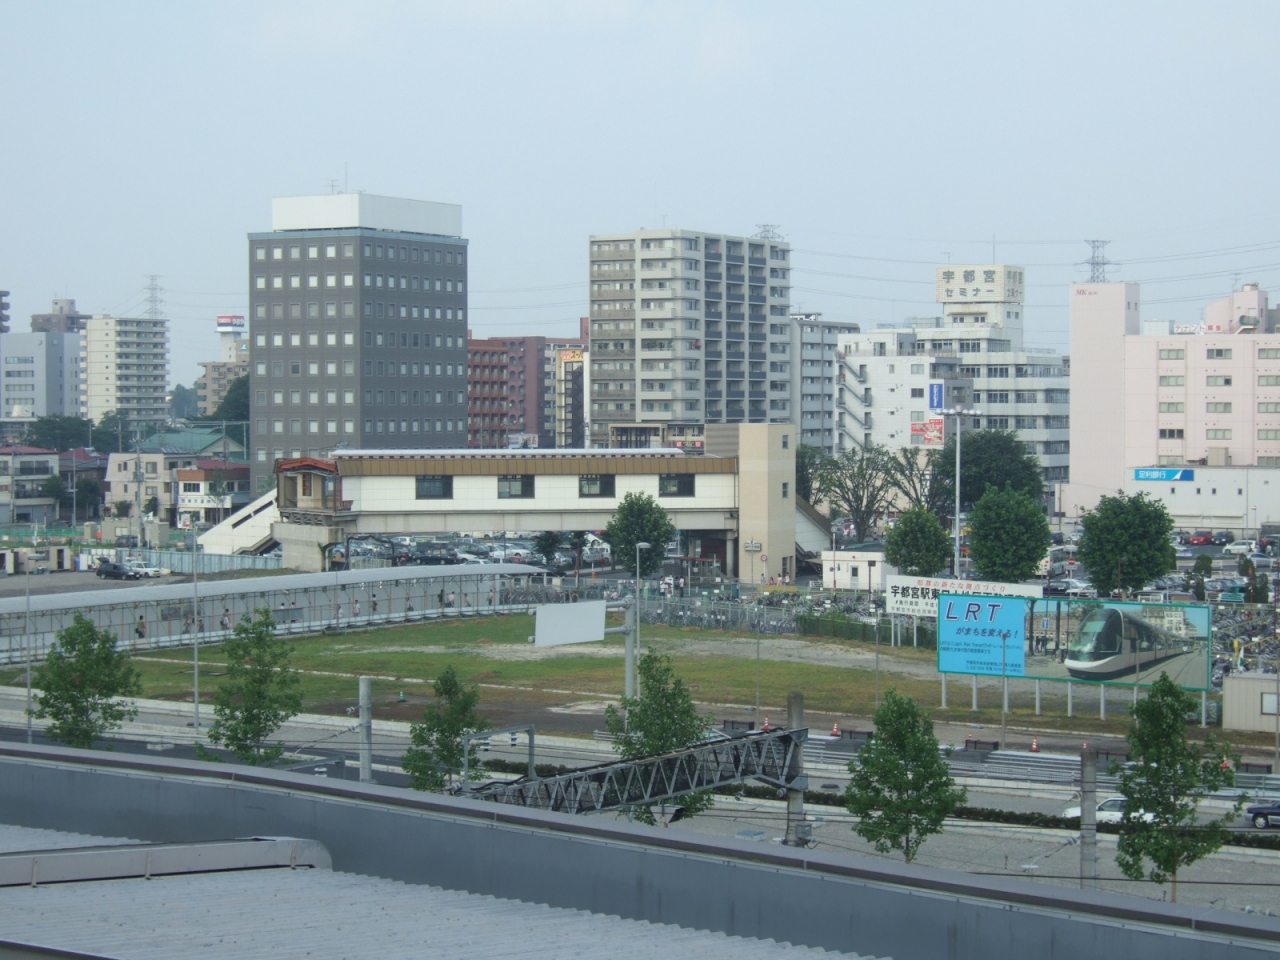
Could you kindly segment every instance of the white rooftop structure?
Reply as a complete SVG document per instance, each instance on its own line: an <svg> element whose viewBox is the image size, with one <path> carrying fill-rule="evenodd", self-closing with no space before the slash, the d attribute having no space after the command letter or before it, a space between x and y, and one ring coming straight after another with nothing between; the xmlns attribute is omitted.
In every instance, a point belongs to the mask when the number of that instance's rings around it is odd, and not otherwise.
<svg viewBox="0 0 1280 960"><path fill-rule="evenodd" d="M336 194L274 198L272 202L272 230L281 231L365 228L387 231L457 237L462 236L462 209L460 205L359 193L334 193Z"/></svg>

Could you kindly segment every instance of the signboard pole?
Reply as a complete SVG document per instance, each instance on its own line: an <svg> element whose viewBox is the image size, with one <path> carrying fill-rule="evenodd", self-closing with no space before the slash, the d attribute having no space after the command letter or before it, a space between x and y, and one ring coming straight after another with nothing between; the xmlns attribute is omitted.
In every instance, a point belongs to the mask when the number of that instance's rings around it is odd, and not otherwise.
<svg viewBox="0 0 1280 960"><path fill-rule="evenodd" d="M1035 712L1036 716L1040 716L1042 707L1041 694L1041 682L1038 677L1035 681Z"/></svg>
<svg viewBox="0 0 1280 960"><path fill-rule="evenodd" d="M971 676L972 684L972 709L975 713L979 710L978 701L978 679L976 674Z"/></svg>
<svg viewBox="0 0 1280 960"><path fill-rule="evenodd" d="M947 695L947 673L941 673L941 709L945 710L948 708ZM1278 737L1278 742L1280 742L1280 737Z"/></svg>
<svg viewBox="0 0 1280 960"><path fill-rule="evenodd" d="M1099 684L1100 698L1100 719L1104 721L1106 720L1106 686L1104 682L1103 684Z"/></svg>

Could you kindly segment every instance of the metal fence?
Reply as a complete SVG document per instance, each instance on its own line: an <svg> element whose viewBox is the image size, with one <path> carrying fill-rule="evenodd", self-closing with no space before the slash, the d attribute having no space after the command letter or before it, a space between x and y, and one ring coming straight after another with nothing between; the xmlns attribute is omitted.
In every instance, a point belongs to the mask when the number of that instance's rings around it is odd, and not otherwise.
<svg viewBox="0 0 1280 960"><path fill-rule="evenodd" d="M251 570L282 570L282 558L277 556L229 555L200 553L198 564L198 573L209 574ZM144 549L131 551L131 555L136 556L149 565L185 574L191 573L194 553L186 551Z"/></svg>
<svg viewBox="0 0 1280 960"><path fill-rule="evenodd" d="M643 599L640 610L642 623L670 626L745 632L756 634L791 634L797 631L796 611L789 608L750 603L718 602L687 598Z"/></svg>
<svg viewBox="0 0 1280 960"><path fill-rule="evenodd" d="M23 596L0 599L0 664L21 664L29 657L42 661L58 632L69 626L78 612L115 634L118 644L136 652L220 641L230 635L237 623L249 621L257 610L269 608L282 634L299 635L486 615L529 612L536 604L607 598L605 582L577 587L537 582L538 576L515 565L494 565L482 570L454 567L359 571L139 587L30 597L31 614L27 615Z"/></svg>

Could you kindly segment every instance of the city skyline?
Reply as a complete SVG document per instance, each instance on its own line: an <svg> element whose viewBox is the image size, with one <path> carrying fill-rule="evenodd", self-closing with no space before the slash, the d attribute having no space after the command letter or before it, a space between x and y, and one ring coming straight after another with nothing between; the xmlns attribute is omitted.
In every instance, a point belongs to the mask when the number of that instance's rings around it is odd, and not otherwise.
<svg viewBox="0 0 1280 960"><path fill-rule="evenodd" d="M247 311L240 242L245 233L266 229L270 197L349 189L462 204L474 245L472 328L479 338L520 331L569 337L588 303L582 245L589 234L693 226L746 236L774 222L796 251L793 308L869 327L936 313L929 271L946 262L1022 262L1028 270L1028 343L1067 350L1067 285L1087 278L1087 238L1111 239L1109 279L1144 283L1144 314L1192 323L1204 304L1247 282L1280 284L1269 235L1276 187L1264 163L1273 134L1254 119L1266 115L1276 81L1248 70L1221 70L1202 51L1222 48L1243 29L1268 31L1280 13L1261 3L1208 14L1189 6L1160 7L1160 43L1126 45L1123 38L1147 34L1154 7L991 8L957 17L933 4L888 11L820 4L783 14L761 4L678 7L669 4L365 7L355 22L338 7L280 4L262 11L242 4L201 11L131 5L53 20L39 8L9 7L9 142L62 145L62 150L12 148L0 162L14 190L0 252L18 330L55 297L73 297L86 312L139 315L147 274L159 274L174 335L174 381L189 384L216 349L215 314ZM777 134L739 152L707 134L706 120L744 97ZM388 57L397 84L339 84L323 65L376 50ZM624 75L645 77L639 111L610 110ZM671 15L681 19L685 44L658 42ZM667 167L649 159L678 145L683 162ZM351 118L350 134L329 136L335 111ZM269 90L298 90L281 110ZM1247 131L1249 150L1225 143ZM1205 176L1229 161L1231 176Z"/></svg>

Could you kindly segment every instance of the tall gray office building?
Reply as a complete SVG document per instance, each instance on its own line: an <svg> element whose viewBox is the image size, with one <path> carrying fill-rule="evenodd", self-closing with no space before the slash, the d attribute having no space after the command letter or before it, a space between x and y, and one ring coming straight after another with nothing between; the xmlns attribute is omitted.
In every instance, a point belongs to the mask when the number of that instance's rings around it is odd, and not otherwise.
<svg viewBox="0 0 1280 960"><path fill-rule="evenodd" d="M255 489L264 487L276 461L284 457L322 456L336 448L463 448L467 441L466 240L461 237L461 206L363 194L335 194L273 199L271 232L249 234L251 463Z"/></svg>

